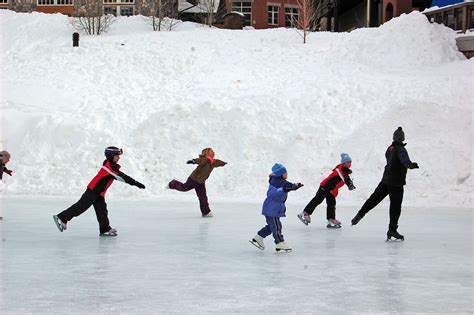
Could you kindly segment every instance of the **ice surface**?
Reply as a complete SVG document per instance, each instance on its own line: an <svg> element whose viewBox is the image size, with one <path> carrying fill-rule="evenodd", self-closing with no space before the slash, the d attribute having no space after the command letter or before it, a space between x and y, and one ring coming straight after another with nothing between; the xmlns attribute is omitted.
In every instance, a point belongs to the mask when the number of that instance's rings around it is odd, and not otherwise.
<svg viewBox="0 0 474 315"><path fill-rule="evenodd" d="M197 203L141 201L108 201L111 224L120 233L117 238L100 238L93 208L70 222L67 231L59 233L51 217L68 206L77 199L25 199L4 198L1 202L4 219L0 224L2 239L0 250L1 290L0 313L152 313L174 312L183 313L267 313L390 312L470 313L473 308L473 264L472 211L467 209L403 208L399 231L406 236L406 242L388 243L384 241L388 219L387 205L374 209L354 228L348 224L357 209L339 207L337 213L344 226L339 230L325 229L325 208L318 208L307 228L295 216L303 205L290 204L283 222L283 232L288 244L293 247L293 253L275 254L272 238L265 239L266 249L262 252L247 242L265 222L260 213L260 204L230 203L211 203L215 218L201 218Z"/></svg>

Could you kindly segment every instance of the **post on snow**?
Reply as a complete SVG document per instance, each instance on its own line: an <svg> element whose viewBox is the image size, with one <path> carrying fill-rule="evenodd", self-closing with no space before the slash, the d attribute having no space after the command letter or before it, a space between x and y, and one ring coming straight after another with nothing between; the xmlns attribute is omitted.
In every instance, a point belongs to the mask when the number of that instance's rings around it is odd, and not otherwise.
<svg viewBox="0 0 474 315"><path fill-rule="evenodd" d="M73 32L73 47L79 47L79 33L75 32L74 34Z"/></svg>

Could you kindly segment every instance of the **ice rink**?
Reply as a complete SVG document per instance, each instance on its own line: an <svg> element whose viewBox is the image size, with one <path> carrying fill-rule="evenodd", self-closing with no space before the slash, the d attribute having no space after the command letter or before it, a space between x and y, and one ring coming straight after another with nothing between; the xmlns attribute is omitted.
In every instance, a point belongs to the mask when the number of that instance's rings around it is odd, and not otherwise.
<svg viewBox="0 0 474 315"><path fill-rule="evenodd" d="M287 217L283 219L283 235L294 252L275 254L272 237L265 239L266 249L262 252L247 241L264 225L264 217L260 215L260 204L224 203L211 203L215 218L201 218L196 202L108 201L111 225L118 230L119 236L115 238L100 238L93 208L68 224L68 230L60 234L51 217L77 200L52 199L26 200L6 198L0 200L4 219L0 224L2 237L0 257L1 269L1 314L33 313L180 313L304 313L379 312L456 313L470 313L473 309L473 215L470 209L403 208L399 231L407 238L405 242L384 242L388 220L388 210L385 204L374 209L355 227L350 227L350 221L357 209L342 207L337 208L337 217L344 223L341 230L330 230L325 227L325 208L320 206L312 217L313 222L306 227L295 217L302 205L288 204Z"/></svg>

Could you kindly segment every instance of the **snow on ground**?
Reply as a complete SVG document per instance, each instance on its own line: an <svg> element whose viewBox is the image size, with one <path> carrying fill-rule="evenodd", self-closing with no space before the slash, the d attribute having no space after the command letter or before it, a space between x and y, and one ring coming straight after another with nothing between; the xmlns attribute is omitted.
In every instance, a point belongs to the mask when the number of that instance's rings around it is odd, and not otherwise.
<svg viewBox="0 0 474 315"><path fill-rule="evenodd" d="M260 203L215 203L215 218L201 218L197 203L165 202L109 201L111 225L119 231L118 238L106 239L98 237L98 226L92 209L68 223L68 230L60 234L50 216L76 200L50 197L46 198L4 198L4 220L0 222L1 245L0 250L0 313L5 314L49 313L62 314L103 314L112 312L125 314L202 313L282 314L401 313L462 314L473 313L473 263L472 212L467 209L443 208L404 208L400 222L400 231L407 239L403 242L384 242L389 211L385 208L374 209L355 227L348 226L354 211L348 208L338 208L343 226L339 231L325 228L325 210L317 210L310 225L305 227L295 216L301 205L289 203L287 218L282 219L286 242L294 248L292 253L276 254L271 237L265 240L266 248L263 252L247 242L265 222L259 213Z"/></svg>
<svg viewBox="0 0 474 315"><path fill-rule="evenodd" d="M173 178L185 180L194 167L185 164L185 160L196 157L203 147L213 146L219 157L230 164L215 171L208 182L210 200L241 200L261 202L265 193L271 166L276 162L285 163L290 173L290 180L303 182L306 186L296 197L302 204L313 196L320 182L338 162L340 152L348 152L352 157L356 191L343 191L338 204L359 206L375 188L381 177L385 163L384 153L397 126L404 126L410 157L421 165L419 170L409 171L404 205L472 207L473 184L472 177L472 83L474 61L465 59L456 49L454 32L443 26L429 23L422 14L415 12L393 20L378 28L356 30L350 33L312 33L307 44L303 46L301 37L292 29L237 31L211 29L190 23L179 24L172 32L153 32L150 24L142 17L120 18L108 33L97 37L82 35L80 48L72 48L72 30L65 16L35 13L23 15L4 10L0 13L1 43L1 146L12 153L11 167L15 172L13 177L5 178L2 190L9 195L79 195L101 165L104 148L109 145L124 147L121 170L148 185L145 191L115 184L108 197L168 199L196 198L191 194L164 191L163 186Z"/></svg>

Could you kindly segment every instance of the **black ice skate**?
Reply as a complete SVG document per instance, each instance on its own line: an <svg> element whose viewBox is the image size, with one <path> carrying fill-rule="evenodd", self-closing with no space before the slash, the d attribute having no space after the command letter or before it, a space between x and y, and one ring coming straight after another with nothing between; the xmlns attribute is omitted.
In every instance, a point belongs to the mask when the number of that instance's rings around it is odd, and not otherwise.
<svg viewBox="0 0 474 315"><path fill-rule="evenodd" d="M353 226L358 224L358 223L362 218L363 217L358 214L356 214L356 215L351 221L351 222Z"/></svg>
<svg viewBox="0 0 474 315"><path fill-rule="evenodd" d="M392 237L394 238L393 241L398 241L396 240L404 241L404 236L400 234L396 231L390 231L390 229L387 233L387 241L392 241Z"/></svg>

